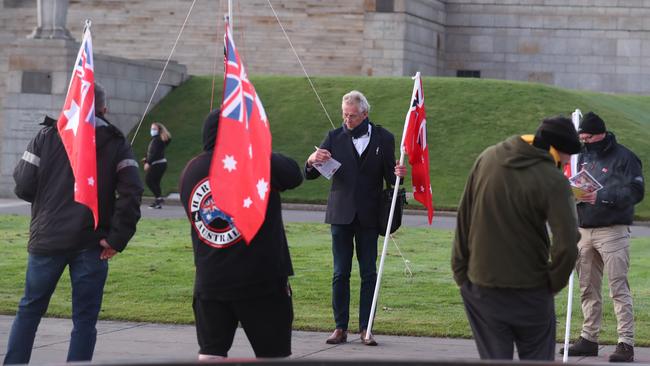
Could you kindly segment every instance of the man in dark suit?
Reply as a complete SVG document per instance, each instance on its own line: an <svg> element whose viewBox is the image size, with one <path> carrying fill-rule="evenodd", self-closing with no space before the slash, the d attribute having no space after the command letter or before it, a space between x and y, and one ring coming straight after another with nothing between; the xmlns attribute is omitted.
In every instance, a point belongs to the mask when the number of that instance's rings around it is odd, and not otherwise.
<svg viewBox="0 0 650 366"><path fill-rule="evenodd" d="M359 314L359 327L362 342L366 345L374 346L378 344L371 336L366 339L366 334L376 279L376 270L379 204L384 180L394 185L396 175L402 177L406 174L406 168L402 165L396 165L395 156L394 136L388 131L370 122L368 118L369 105L364 95L356 90L345 94L342 99L342 109L343 125L339 128L330 131L318 149L308 157L305 167L305 175L307 179L315 179L321 175L314 165L322 164L332 158L341 163L340 167L332 177L332 184L329 195L325 222L331 224L333 261L332 304L336 328L332 335L326 340L327 344L337 344L347 342L350 292L349 284L354 246L355 242L361 280Z"/></svg>

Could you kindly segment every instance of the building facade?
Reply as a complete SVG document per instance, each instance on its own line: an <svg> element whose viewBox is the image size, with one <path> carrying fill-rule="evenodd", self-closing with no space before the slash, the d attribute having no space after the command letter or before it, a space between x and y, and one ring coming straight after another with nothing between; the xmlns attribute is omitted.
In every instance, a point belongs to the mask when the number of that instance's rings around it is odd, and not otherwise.
<svg viewBox="0 0 650 366"><path fill-rule="evenodd" d="M420 70L424 76L467 76L540 82L564 87L598 91L648 94L650 87L650 34L650 0L280 0L264 0L234 1L233 20L236 41L252 74L302 75L303 71L275 15L274 9L308 75L405 76ZM101 53L134 59L166 59L190 8L193 0L110 0L70 0L67 24L72 35L79 39L84 19L93 19L95 49ZM227 12L227 1L198 0L193 8L172 59L188 66L190 74L212 74L221 61L223 26L222 16ZM0 66L0 99L4 82L3 77L3 45L30 34L36 22L36 0L0 0Z"/></svg>

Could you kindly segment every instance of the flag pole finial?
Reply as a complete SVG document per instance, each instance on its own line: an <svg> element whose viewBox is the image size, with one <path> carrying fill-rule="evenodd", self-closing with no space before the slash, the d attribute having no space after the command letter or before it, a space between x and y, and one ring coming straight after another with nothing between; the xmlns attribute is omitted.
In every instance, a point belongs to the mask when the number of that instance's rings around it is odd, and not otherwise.
<svg viewBox="0 0 650 366"><path fill-rule="evenodd" d="M84 33L91 28L92 22L90 19L85 19L84 23L84 27L83 32Z"/></svg>

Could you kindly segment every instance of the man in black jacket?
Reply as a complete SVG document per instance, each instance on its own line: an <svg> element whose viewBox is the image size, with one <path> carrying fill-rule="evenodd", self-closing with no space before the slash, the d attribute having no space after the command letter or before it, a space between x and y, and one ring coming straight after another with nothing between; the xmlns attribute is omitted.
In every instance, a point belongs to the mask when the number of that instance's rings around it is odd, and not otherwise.
<svg viewBox="0 0 650 366"><path fill-rule="evenodd" d="M394 184L396 175L403 177L406 173L406 167L396 164L394 138L390 132L370 122L368 116L370 107L364 95L356 90L343 95L342 110L343 124L340 128L330 131L318 149L308 157L305 167L306 179L316 179L321 175L314 166L333 158L342 164L332 178L332 185L329 194L325 222L331 224L333 261L332 304L336 328L330 337L325 341L329 344L336 344L346 342L349 321L350 277L354 247L353 240L356 244L356 250L361 280L359 314L359 328L363 344L373 346L378 345L372 336L366 339L366 335L376 280L376 269L379 210L384 181Z"/></svg>
<svg viewBox="0 0 650 366"><path fill-rule="evenodd" d="M633 222L634 206L644 198L644 181L641 161L633 152L617 142L614 134L607 131L603 120L593 112L589 112L584 117L579 127L579 133L584 145L578 160L578 167L590 173L603 187L599 190L582 196L577 206L581 239L578 244L579 254L576 268L579 275L582 307L584 318L580 339L569 348L569 356L598 356L598 336L601 329L602 313L602 299L601 290L603 271L607 272L611 295L617 320L618 342L615 352L609 356L610 362L632 362L634 358L634 320L632 298L627 277L630 263L629 251L630 235L629 225Z"/></svg>
<svg viewBox="0 0 650 366"><path fill-rule="evenodd" d="M198 343L200 347L199 361L209 361L227 357L239 321L242 326L257 357L288 357L291 353L291 338L293 315L291 292L287 277L294 275L281 213L280 192L300 185L303 179L300 167L295 161L277 153L271 154L271 190L264 222L250 243L246 243L230 218L216 207L213 200L208 177L217 133L220 110L216 109L207 116L203 130L204 151L187 163L180 180L181 200L190 223L196 271L193 304Z"/></svg>
<svg viewBox="0 0 650 366"><path fill-rule="evenodd" d="M119 130L107 122L104 116L107 110L105 93L102 87L96 83L95 91L97 178L99 213L98 227L94 229L93 213L86 207L74 201L74 178L70 163L56 126L56 121L48 117L43 121L45 126L30 143L14 171L15 192L18 197L32 203L32 216L28 246L29 257L26 273L25 293L19 304L18 309L11 331L4 364L25 364L29 362L36 331L42 316L46 312L50 299L65 268L69 266L72 289L72 316L73 324L67 361L91 361L96 341L96 324L101 305L104 286L108 271L107 260L123 250L136 230L136 225L140 217L140 204L143 187L130 145Z"/></svg>

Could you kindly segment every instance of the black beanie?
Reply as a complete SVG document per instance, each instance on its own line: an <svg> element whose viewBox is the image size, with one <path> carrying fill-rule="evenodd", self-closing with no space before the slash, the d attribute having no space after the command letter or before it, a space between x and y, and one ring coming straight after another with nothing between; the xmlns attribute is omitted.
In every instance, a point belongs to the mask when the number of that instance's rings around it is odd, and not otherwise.
<svg viewBox="0 0 650 366"><path fill-rule="evenodd" d="M544 119L536 131L534 145L540 147L541 147L547 144L564 153L569 154L575 154L579 152L581 148L579 138L571 119L561 116Z"/></svg>
<svg viewBox="0 0 650 366"><path fill-rule="evenodd" d="M579 133L585 133L594 135L599 134L605 133L606 129L604 121L596 114L592 112L587 112L589 113L585 114L579 126Z"/></svg>
<svg viewBox="0 0 650 366"><path fill-rule="evenodd" d="M218 128L218 124L220 115L220 109L217 108L208 114L204 122L203 129L203 139L204 151L210 151L214 150Z"/></svg>

